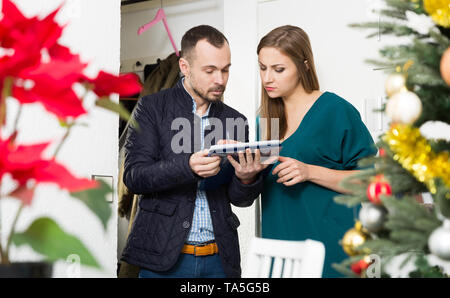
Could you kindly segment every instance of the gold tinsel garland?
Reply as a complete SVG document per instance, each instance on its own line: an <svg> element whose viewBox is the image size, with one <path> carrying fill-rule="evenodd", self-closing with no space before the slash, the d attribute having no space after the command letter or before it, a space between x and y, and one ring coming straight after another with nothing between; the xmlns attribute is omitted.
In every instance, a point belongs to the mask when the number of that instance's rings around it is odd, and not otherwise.
<svg viewBox="0 0 450 298"><path fill-rule="evenodd" d="M450 188L450 159L448 151L444 151L437 154L432 150L431 146L428 142L421 134L418 128L403 124L393 124L388 132L383 136L383 140L387 143L394 154L393 159L398 162L407 170L414 175L415 178L426 185L429 191L434 195L437 191L434 179L440 177L446 186Z"/></svg>
<svg viewBox="0 0 450 298"><path fill-rule="evenodd" d="M450 4L448 0L424 0L424 3L423 1L425 11L429 14L435 23L443 27L448 28L450 27Z"/></svg>

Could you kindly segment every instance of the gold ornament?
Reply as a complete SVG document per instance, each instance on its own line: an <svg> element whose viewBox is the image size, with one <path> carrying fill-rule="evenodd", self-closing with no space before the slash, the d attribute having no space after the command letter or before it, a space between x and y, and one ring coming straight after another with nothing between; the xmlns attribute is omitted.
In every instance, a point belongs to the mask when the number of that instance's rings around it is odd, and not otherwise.
<svg viewBox="0 0 450 298"><path fill-rule="evenodd" d="M418 128L402 124L394 124L383 137L383 141L387 143L394 154L393 158L407 170L417 179L426 185L429 191L434 195L437 191L434 179L440 177L446 186L450 188L450 157L448 151L443 151L437 154L432 150L431 146L428 142L421 134Z"/></svg>
<svg viewBox="0 0 450 298"><path fill-rule="evenodd" d="M424 3L423 1L425 11L427 12L436 24L446 28L450 28L450 4L448 0L424 0Z"/></svg>
<svg viewBox="0 0 450 298"><path fill-rule="evenodd" d="M414 93L408 90L404 90L396 93L388 100L386 107L386 112L393 122L397 122L407 124L412 124L418 119L422 112L422 105L421 101L418 96Z"/></svg>
<svg viewBox="0 0 450 298"><path fill-rule="evenodd" d="M443 54L440 63L440 69L441 75L443 79L447 84L448 85L450 85L450 47L446 49Z"/></svg>
<svg viewBox="0 0 450 298"><path fill-rule="evenodd" d="M405 84L406 84L406 80L404 75L398 73L394 73L389 75L386 81L385 86L385 91L388 97L390 97L396 93L406 89Z"/></svg>
<svg viewBox="0 0 450 298"><path fill-rule="evenodd" d="M359 254L360 252L356 250L357 247L365 243L367 236L362 230L362 226L360 222L358 221L357 221L354 228L351 229L347 231L344 235L342 239L341 246L342 244L343 249L349 256L353 256Z"/></svg>

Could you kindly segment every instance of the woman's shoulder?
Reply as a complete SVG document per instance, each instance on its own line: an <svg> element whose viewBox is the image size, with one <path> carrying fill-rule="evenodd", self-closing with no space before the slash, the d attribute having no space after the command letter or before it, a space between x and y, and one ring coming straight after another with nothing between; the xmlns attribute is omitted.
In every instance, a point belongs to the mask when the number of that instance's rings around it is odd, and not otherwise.
<svg viewBox="0 0 450 298"><path fill-rule="evenodd" d="M358 110L348 101L334 92L326 91L322 94L324 104L329 110L333 111L333 114L338 115L344 113L347 115L360 117L360 114Z"/></svg>

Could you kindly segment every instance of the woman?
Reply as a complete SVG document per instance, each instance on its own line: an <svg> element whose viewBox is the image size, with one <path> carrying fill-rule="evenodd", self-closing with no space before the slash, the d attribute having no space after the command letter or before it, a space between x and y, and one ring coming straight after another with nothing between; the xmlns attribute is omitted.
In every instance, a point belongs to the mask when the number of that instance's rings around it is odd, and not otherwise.
<svg viewBox="0 0 450 298"><path fill-rule="evenodd" d="M262 193L262 237L267 238L287 240L297 240L314 239L324 243L326 250L323 277L339 277L339 273L331 267L331 263L338 263L346 257L339 242L345 232L354 225L354 211L345 206L336 204L332 198L346 191L338 185L343 179L357 172L357 161L361 158L377 153L374 143L357 110L348 102L334 93L320 91L310 43L307 35L302 29L292 26L283 26L275 29L262 38L257 48L262 86L262 99L258 117L265 120L267 128L264 133L265 139L279 139L283 142L278 163L266 169L265 187ZM278 135L272 135L271 119L279 119Z"/></svg>

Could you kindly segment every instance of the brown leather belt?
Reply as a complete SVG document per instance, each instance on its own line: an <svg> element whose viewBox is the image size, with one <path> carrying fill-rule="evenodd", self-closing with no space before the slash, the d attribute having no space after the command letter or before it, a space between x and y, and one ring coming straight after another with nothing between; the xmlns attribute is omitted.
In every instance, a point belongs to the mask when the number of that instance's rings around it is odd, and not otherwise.
<svg viewBox="0 0 450 298"><path fill-rule="evenodd" d="M196 256L200 256L213 255L217 253L218 251L218 247L216 243L215 242L206 245L200 246L185 244L182 249L182 253L188 254L192 254Z"/></svg>

